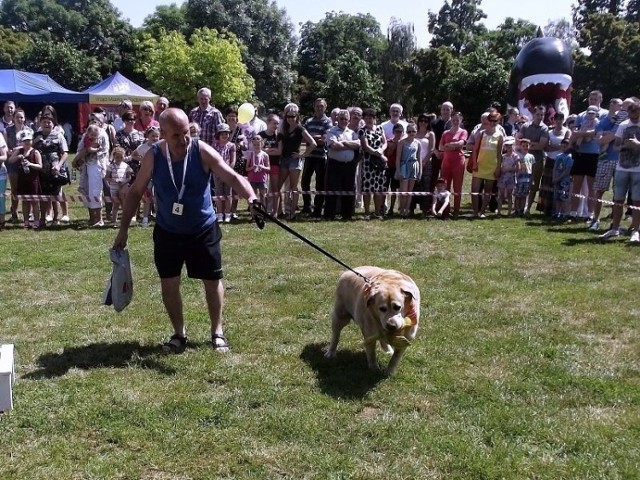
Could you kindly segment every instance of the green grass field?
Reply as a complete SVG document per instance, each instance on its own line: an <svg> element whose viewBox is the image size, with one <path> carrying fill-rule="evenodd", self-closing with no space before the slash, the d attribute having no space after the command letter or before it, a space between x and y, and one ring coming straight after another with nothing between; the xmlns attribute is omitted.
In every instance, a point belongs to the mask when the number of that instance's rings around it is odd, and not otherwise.
<svg viewBox="0 0 640 480"><path fill-rule="evenodd" d="M421 329L392 379L367 371L360 333L354 325L345 328L337 359L326 360L322 351L329 338L332 294L342 268L271 223L262 232L247 223L223 226L226 294L225 325L233 352L218 355L207 345L209 327L201 284L185 279L183 285L188 332L193 343L182 356L163 356L158 343L170 332L152 259L151 229L132 227L129 242L134 269L134 302L120 315L99 303L110 266L107 252L116 230L83 228L86 212L75 204L72 225L35 232L12 226L0 233L0 342L15 343L17 376L13 411L0 416L0 479L538 479L640 479L640 251L621 240L602 244L581 225L550 225L537 218L440 221L296 222L294 227L352 266L375 265L402 270L414 278L423 296Z"/></svg>

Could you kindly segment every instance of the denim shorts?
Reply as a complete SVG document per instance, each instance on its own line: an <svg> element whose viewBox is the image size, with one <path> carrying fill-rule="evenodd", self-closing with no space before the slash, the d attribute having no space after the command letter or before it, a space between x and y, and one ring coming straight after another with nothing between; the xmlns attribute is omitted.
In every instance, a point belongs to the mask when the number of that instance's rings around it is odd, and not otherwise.
<svg viewBox="0 0 640 480"><path fill-rule="evenodd" d="M267 185L266 182L250 182L252 188L257 189L267 189Z"/></svg>
<svg viewBox="0 0 640 480"><path fill-rule="evenodd" d="M631 198L635 201L640 200L640 172L633 172L621 170L616 170L614 176L614 200L619 201L625 200L628 192L631 194Z"/></svg>
<svg viewBox="0 0 640 480"><path fill-rule="evenodd" d="M304 158L302 157L295 158L289 157L281 157L280 162L280 168L288 170L302 170L304 163Z"/></svg>

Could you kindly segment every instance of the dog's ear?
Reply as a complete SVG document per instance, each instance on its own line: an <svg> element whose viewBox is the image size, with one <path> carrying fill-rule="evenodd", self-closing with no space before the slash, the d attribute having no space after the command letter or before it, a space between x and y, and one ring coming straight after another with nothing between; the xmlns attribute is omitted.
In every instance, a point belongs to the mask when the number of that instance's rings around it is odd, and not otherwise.
<svg viewBox="0 0 640 480"><path fill-rule="evenodd" d="M416 285L412 283L407 282L400 288L405 297L404 310L404 315L410 318L413 326L417 323L417 319L419 308L418 297L419 299L419 292Z"/></svg>
<svg viewBox="0 0 640 480"><path fill-rule="evenodd" d="M374 285L368 283L364 285L363 293L367 307L370 307L373 302L374 298L378 292L378 288Z"/></svg>

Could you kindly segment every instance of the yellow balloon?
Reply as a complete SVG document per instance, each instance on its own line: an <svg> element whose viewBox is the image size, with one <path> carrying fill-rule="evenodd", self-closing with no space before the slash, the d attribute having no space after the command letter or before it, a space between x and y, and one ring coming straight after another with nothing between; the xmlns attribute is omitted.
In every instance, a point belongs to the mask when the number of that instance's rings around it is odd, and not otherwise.
<svg viewBox="0 0 640 480"><path fill-rule="evenodd" d="M255 114L255 109L252 104L247 102L242 104L238 109L238 123L244 124L250 122L254 118Z"/></svg>

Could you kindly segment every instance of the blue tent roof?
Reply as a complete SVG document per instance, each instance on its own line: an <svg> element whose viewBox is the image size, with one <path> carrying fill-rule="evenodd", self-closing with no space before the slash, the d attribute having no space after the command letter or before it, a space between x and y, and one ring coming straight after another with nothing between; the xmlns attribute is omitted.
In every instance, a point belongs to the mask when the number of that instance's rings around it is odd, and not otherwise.
<svg viewBox="0 0 640 480"><path fill-rule="evenodd" d="M2 69L0 72L0 100L10 100L22 102L40 102L53 103L57 102L72 103L87 102L89 97L86 93L81 93L66 89L53 80L48 75L21 71L10 69Z"/></svg>
<svg viewBox="0 0 640 480"><path fill-rule="evenodd" d="M118 72L116 72L99 83L83 91L84 94L89 94L90 98L90 103L118 103L124 99L129 99L136 103L146 100L156 100L158 96L131 81Z"/></svg>

